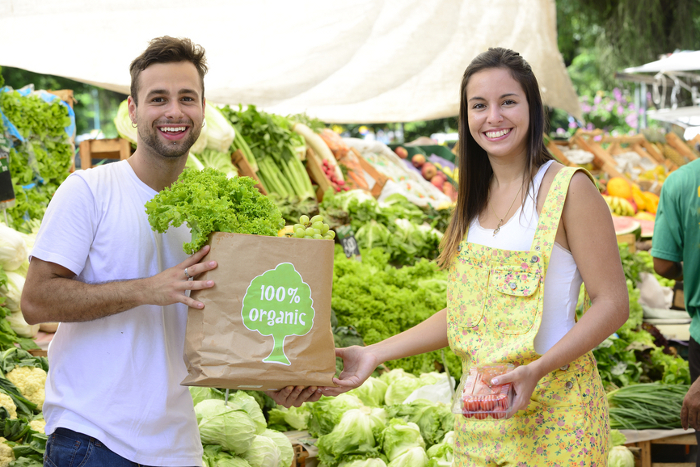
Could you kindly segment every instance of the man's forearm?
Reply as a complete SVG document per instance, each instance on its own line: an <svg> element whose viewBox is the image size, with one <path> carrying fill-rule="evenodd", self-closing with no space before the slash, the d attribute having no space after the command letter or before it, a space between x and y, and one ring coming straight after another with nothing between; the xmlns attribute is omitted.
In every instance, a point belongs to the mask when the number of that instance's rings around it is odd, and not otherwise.
<svg viewBox="0 0 700 467"><path fill-rule="evenodd" d="M145 279L111 282L99 284L87 284L74 279L70 279L59 276L42 282L41 290L26 290L22 300L22 310L26 321L30 324L45 322L74 322L89 321L123 312L145 303L143 297L144 283Z"/></svg>
<svg viewBox="0 0 700 467"><path fill-rule="evenodd" d="M682 280L683 276L683 266L681 262L670 261L654 257L653 259L654 269L657 274L668 279L675 280Z"/></svg>

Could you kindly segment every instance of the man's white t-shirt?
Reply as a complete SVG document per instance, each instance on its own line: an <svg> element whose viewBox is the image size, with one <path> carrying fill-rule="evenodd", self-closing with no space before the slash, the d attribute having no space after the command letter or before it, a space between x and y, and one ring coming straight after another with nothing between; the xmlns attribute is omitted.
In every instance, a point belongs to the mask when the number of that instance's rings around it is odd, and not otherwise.
<svg viewBox="0 0 700 467"><path fill-rule="evenodd" d="M133 462L146 465L199 466L202 462L202 449L191 397L188 388L180 385L187 373L183 358L187 313L187 307L180 303L168 306L146 305L89 322L61 323L49 347L49 371L43 409L47 435L62 427L97 438L117 454ZM31 256L66 267L77 275L78 280L88 283L100 283L150 277L187 259L182 246L191 237L185 226L160 234L151 230L144 205L158 193L138 179L127 160L73 173L59 188L49 205Z"/></svg>

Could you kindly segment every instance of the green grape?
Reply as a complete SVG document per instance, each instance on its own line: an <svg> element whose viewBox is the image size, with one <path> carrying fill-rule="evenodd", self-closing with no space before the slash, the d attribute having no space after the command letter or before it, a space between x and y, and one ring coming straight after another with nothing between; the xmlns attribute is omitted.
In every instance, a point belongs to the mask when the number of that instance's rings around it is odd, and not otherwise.
<svg viewBox="0 0 700 467"><path fill-rule="evenodd" d="M321 229L321 233L324 234L326 234L329 230L329 225L325 224L323 224Z"/></svg>
<svg viewBox="0 0 700 467"><path fill-rule="evenodd" d="M305 227L301 224L295 224L293 227L294 231L295 231L301 228L303 228Z"/></svg>
<svg viewBox="0 0 700 467"><path fill-rule="evenodd" d="M303 215L299 217L301 218L299 219L301 224L305 224L309 223L309 217L307 215Z"/></svg>
<svg viewBox="0 0 700 467"><path fill-rule="evenodd" d="M321 230L319 229L311 229L315 232L313 233L316 234L321 235Z"/></svg>
<svg viewBox="0 0 700 467"><path fill-rule="evenodd" d="M330 235L330 238L333 239L334 239L336 235L335 232L336 231L330 230L328 231L328 235Z"/></svg>
<svg viewBox="0 0 700 467"><path fill-rule="evenodd" d="M306 234L306 232L304 228L302 227L297 227L299 228L295 228L294 233L295 231L295 236L299 238L303 238Z"/></svg>
<svg viewBox="0 0 700 467"><path fill-rule="evenodd" d="M320 222L324 221L323 220L323 217L320 215L316 215L312 217L310 221L313 223L321 221Z"/></svg>
<svg viewBox="0 0 700 467"><path fill-rule="evenodd" d="M323 238L322 235L318 234L316 234L311 238L316 239L321 239Z"/></svg>
<svg viewBox="0 0 700 467"><path fill-rule="evenodd" d="M305 232L307 236L312 236L316 233L314 229L310 227L306 229L305 228Z"/></svg>
<svg viewBox="0 0 700 467"><path fill-rule="evenodd" d="M321 222L317 222L319 221L312 223L312 228L320 230L322 230L324 224Z"/></svg>
<svg viewBox="0 0 700 467"><path fill-rule="evenodd" d="M326 234L324 236L323 234L323 239L329 239L329 240L333 238L330 235Z"/></svg>

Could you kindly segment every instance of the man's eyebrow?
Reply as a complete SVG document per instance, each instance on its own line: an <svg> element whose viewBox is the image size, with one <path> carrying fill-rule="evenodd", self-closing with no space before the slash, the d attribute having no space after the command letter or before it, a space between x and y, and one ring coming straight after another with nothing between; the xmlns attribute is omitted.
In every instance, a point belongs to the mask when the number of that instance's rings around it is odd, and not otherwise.
<svg viewBox="0 0 700 467"><path fill-rule="evenodd" d="M168 90L164 89L153 89L147 94L147 98L152 96L155 95L168 95L170 94ZM185 88L178 91L178 95L193 94L197 95L195 94L199 93L196 90L192 89Z"/></svg>
<svg viewBox="0 0 700 467"><path fill-rule="evenodd" d="M502 95L498 98L500 99L511 96L515 96L518 97L518 94L514 93L507 93ZM478 96L476 96L471 98L470 97L469 101L478 100L487 100L483 98Z"/></svg>

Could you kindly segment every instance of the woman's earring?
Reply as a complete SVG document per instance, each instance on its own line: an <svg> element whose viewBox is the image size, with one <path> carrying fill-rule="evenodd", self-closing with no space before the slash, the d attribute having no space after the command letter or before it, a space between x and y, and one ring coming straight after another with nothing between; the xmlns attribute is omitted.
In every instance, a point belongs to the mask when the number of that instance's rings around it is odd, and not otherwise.
<svg viewBox="0 0 700 467"><path fill-rule="evenodd" d="M137 124L136 122L132 122L131 125L133 128L137 128Z"/></svg>
<svg viewBox="0 0 700 467"><path fill-rule="evenodd" d="M202 126L202 128L204 128L206 124L206 120L204 120Z"/></svg>

